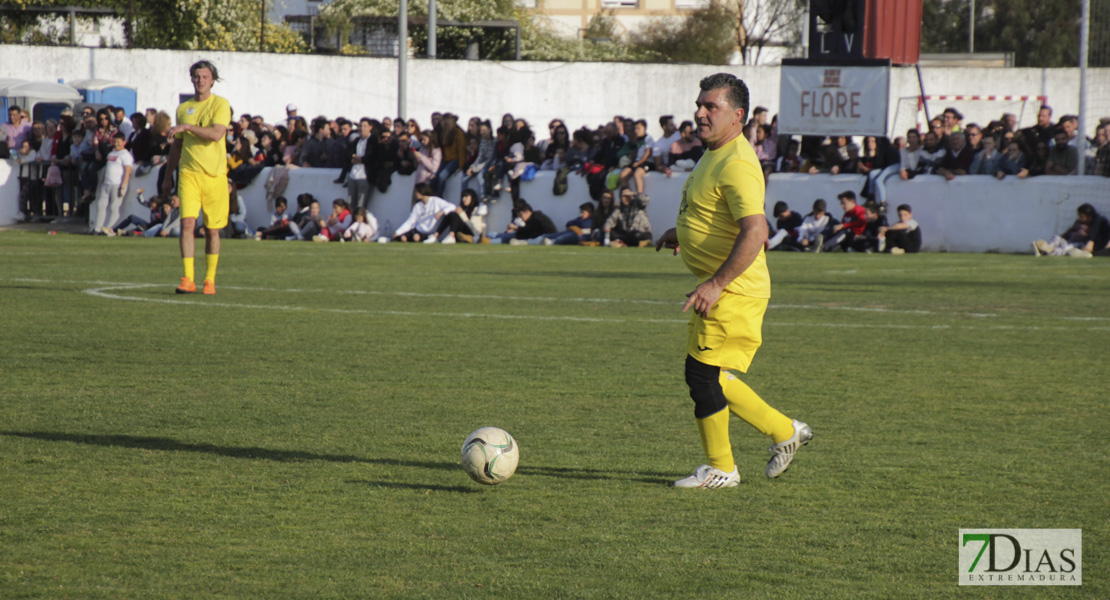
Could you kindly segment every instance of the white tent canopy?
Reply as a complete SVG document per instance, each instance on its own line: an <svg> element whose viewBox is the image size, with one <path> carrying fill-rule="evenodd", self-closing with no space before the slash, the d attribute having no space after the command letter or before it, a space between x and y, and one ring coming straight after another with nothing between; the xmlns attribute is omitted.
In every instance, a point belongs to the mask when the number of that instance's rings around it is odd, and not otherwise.
<svg viewBox="0 0 1110 600"><path fill-rule="evenodd" d="M83 98L75 89L67 85L50 82L29 82L25 81L0 87L0 96L12 98L32 98L39 101L51 101L60 100L79 101Z"/></svg>

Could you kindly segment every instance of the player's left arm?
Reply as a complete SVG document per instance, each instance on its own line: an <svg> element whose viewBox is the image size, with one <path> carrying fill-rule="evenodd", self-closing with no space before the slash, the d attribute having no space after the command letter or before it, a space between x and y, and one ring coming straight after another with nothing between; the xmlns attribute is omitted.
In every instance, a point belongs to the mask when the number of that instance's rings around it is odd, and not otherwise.
<svg viewBox="0 0 1110 600"><path fill-rule="evenodd" d="M228 125L219 124L215 124L205 127L192 124L181 124L172 128L171 136L180 133L190 133L204 140L212 142L220 140L224 138L228 129Z"/></svg>
<svg viewBox="0 0 1110 600"><path fill-rule="evenodd" d="M683 313L692 308L701 316L705 317L718 300L725 287L747 270L755 260L768 238L767 224L765 215L761 213L745 216L737 221L741 230L732 248L728 257L712 277L698 286L695 290L687 295L688 299L683 308Z"/></svg>

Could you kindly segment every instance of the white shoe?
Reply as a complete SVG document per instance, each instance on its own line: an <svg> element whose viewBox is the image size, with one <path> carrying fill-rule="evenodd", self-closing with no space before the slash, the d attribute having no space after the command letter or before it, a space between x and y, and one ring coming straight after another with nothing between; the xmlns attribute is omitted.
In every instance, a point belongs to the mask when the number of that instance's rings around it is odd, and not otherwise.
<svg viewBox="0 0 1110 600"><path fill-rule="evenodd" d="M734 487L738 486L740 482L740 477L736 466L730 474L705 464L698 467L692 475L674 482L674 487L693 488L711 488Z"/></svg>
<svg viewBox="0 0 1110 600"><path fill-rule="evenodd" d="M766 477L771 478L776 478L786 471L793 459L795 453L798 448L807 444L814 437L811 429L807 424L793 419L794 435L786 441L772 445L769 449L772 456L766 467Z"/></svg>
<svg viewBox="0 0 1110 600"><path fill-rule="evenodd" d="M1034 250L1041 255L1054 255L1055 247L1050 243L1044 240L1039 239L1033 242Z"/></svg>
<svg viewBox="0 0 1110 600"><path fill-rule="evenodd" d="M106 236L111 237L115 237L117 233L108 227L102 227L101 230Z"/></svg>
<svg viewBox="0 0 1110 600"><path fill-rule="evenodd" d="M312 238L314 242L316 242L325 243L329 241L329 238L328 238L322 234L317 234L319 235L316 235Z"/></svg>
<svg viewBox="0 0 1110 600"><path fill-rule="evenodd" d="M543 245L548 246L554 245L554 241L550 238L544 238L542 242Z"/></svg>
<svg viewBox="0 0 1110 600"><path fill-rule="evenodd" d="M897 247L893 247L895 248L891 248L890 254L895 255L901 255L905 254L905 250L903 248Z"/></svg>
<svg viewBox="0 0 1110 600"><path fill-rule="evenodd" d="M385 236L379 236L376 241L380 244L385 244L390 242L389 238Z"/></svg>
<svg viewBox="0 0 1110 600"><path fill-rule="evenodd" d="M440 242L443 244L453 244L457 243L456 237L455 237L454 233L450 233Z"/></svg>
<svg viewBox="0 0 1110 600"><path fill-rule="evenodd" d="M435 236L431 236L429 237L422 242L425 244L433 244L437 242L437 238Z"/></svg>
<svg viewBox="0 0 1110 600"><path fill-rule="evenodd" d="M1074 247L1072 247L1067 250L1067 255L1071 257L1078 258L1092 258L1093 254L1082 249Z"/></svg>
<svg viewBox="0 0 1110 600"><path fill-rule="evenodd" d="M509 244L515 246L528 245L528 241L523 239L515 238L509 240Z"/></svg>

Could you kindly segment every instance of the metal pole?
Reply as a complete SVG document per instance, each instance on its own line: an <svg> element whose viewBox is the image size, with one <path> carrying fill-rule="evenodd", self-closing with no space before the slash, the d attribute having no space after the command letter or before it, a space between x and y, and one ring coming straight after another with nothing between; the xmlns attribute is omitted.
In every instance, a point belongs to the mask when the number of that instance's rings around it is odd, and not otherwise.
<svg viewBox="0 0 1110 600"><path fill-rule="evenodd" d="M436 10L436 0L428 0L428 7L427 36L427 54L428 58L435 59L437 50L437 39Z"/></svg>
<svg viewBox="0 0 1110 600"><path fill-rule="evenodd" d="M1086 133L1086 117L1088 101L1087 70L1088 66L1090 11L1090 0L1082 0L1082 14L1080 36L1079 64L1080 70L1080 89L1077 142L1079 160L1078 165L1078 175L1085 175L1087 142Z"/></svg>
<svg viewBox="0 0 1110 600"><path fill-rule="evenodd" d="M969 21L969 53L974 53L974 39L975 17L975 0L970 0Z"/></svg>
<svg viewBox="0 0 1110 600"><path fill-rule="evenodd" d="M926 99L926 96L920 64L915 64L919 85L920 100L924 109L927 127L926 132L928 131L928 125L931 119L928 106Z"/></svg>
<svg viewBox="0 0 1110 600"><path fill-rule="evenodd" d="M399 69L398 74L398 112L397 116L403 119L406 118L406 93L408 30L408 23L407 19L408 7L408 0L400 0L398 23L398 46L399 60L398 65Z"/></svg>
<svg viewBox="0 0 1110 600"><path fill-rule="evenodd" d="M262 0L260 8L260 40L259 51L262 52L264 51L265 30L265 18L266 4L265 0Z"/></svg>

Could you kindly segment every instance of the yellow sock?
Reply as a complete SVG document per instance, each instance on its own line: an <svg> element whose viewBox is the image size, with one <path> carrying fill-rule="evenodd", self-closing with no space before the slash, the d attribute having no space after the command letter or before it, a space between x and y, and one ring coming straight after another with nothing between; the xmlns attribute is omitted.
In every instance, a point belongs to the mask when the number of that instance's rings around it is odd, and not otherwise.
<svg viewBox="0 0 1110 600"><path fill-rule="evenodd" d="M190 280L194 280L194 257L183 258L184 268L184 276Z"/></svg>
<svg viewBox="0 0 1110 600"><path fill-rule="evenodd" d="M205 281L214 281L218 263L219 255L217 254L206 254L206 272Z"/></svg>
<svg viewBox="0 0 1110 600"><path fill-rule="evenodd" d="M721 410L708 417L696 420L703 447L710 466L730 474L735 469L735 465L728 430L729 410Z"/></svg>
<svg viewBox="0 0 1110 600"><path fill-rule="evenodd" d="M785 441L794 435L793 423L791 419L767 404L756 392L730 372L722 370L720 380L730 411L766 435L772 436L775 444Z"/></svg>

